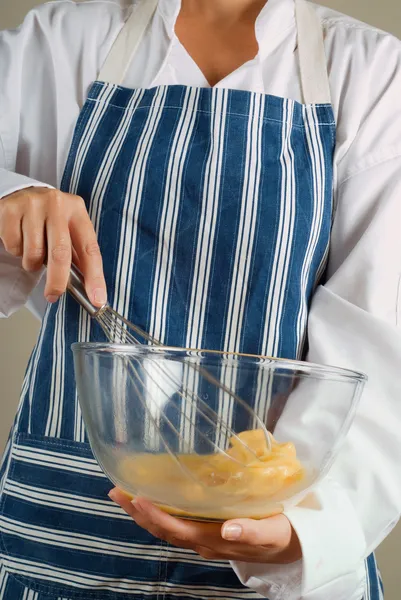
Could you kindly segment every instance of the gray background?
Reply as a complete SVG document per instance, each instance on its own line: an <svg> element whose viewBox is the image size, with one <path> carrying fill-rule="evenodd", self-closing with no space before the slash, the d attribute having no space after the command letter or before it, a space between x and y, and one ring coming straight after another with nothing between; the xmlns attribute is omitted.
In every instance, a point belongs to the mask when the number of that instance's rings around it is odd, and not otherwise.
<svg viewBox="0 0 401 600"><path fill-rule="evenodd" d="M0 452L4 446L16 409L20 387L27 361L38 332L38 322L24 309L8 320L0 320L0 379L1 387L0 430ZM321 3L393 33L401 38L401 0L321 0ZM381 547L378 554L386 588L386 600L399 600L401 596L401 525L396 530ZM18 25L30 9L41 2L34 0L0 0L0 29L10 28Z"/></svg>

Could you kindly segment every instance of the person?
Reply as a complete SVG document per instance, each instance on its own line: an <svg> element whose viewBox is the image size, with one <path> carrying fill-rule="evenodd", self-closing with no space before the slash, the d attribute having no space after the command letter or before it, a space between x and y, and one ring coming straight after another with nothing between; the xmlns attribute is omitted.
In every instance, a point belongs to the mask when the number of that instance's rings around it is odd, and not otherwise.
<svg viewBox="0 0 401 600"><path fill-rule="evenodd" d="M0 599L5 600L213 599L268 598L272 600L378 600L384 592L373 552L394 527L401 513L400 428L401 298L401 44L396 38L330 10L299 0L145 0L123 5L108 0L79 3L63 0L41 6L29 13L20 29L0 34L0 275L0 312L6 317L26 303L43 320L40 335L27 369L18 414L4 455L1 473ZM140 498L134 506L104 478L91 452L76 395L70 344L94 338L94 326L70 296L64 294L72 260L83 272L89 297L99 307L107 298L113 307L165 344L303 359L362 371L370 377L350 433L330 473L315 489L315 505L304 503L279 516L261 521L234 520L221 526L176 520Z"/></svg>

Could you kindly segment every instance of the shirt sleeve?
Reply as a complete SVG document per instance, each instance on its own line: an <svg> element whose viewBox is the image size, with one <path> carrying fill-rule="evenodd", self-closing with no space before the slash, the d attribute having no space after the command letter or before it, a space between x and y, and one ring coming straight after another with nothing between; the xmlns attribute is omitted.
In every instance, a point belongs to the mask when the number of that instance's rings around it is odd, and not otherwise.
<svg viewBox="0 0 401 600"><path fill-rule="evenodd" d="M40 12L31 11L19 29L0 32L0 203L5 196L20 190L35 186L50 187L50 169L48 164L44 163L41 169L43 180L30 176L35 161L43 161L43 157L32 156L32 139L29 122L32 118L34 123L44 119L37 110L45 94L43 113L50 115L51 104L55 99L55 91L51 83L54 79L49 42L40 21ZM30 293L40 279L40 274L23 272L21 260L8 255L0 241L0 317L8 316L24 305ZM43 148L47 146L52 135L50 121L45 128L42 124ZM30 105L26 103L27 94L31 97Z"/></svg>
<svg viewBox="0 0 401 600"><path fill-rule="evenodd" d="M401 415L399 366L401 362L401 235L401 149L400 154L350 178L341 186L340 199L332 235L332 246L328 282L317 290L310 312L308 361L340 366L368 374L369 380L366 386L350 433L327 479L316 488L315 502L302 504L286 513L299 536L303 551L303 561L286 567L232 564L242 582L273 600L316 600L325 597L347 600L360 599L363 594L365 574L364 560L375 550L396 524L401 514L401 471L399 467Z"/></svg>
<svg viewBox="0 0 401 600"><path fill-rule="evenodd" d="M399 466L400 451L401 407L400 397L401 331L401 112L399 100L401 89L401 43L374 32L379 41L372 44L354 45L354 54L363 53L365 58L347 85L359 86L363 92L358 103L351 106L345 101L340 111L348 117L339 124L336 167L335 210L329 259L325 280L317 290L310 309L308 329L309 348L308 361L351 369L367 374L369 379L362 396L352 427L328 476L316 489L313 498L285 513L300 537L304 559L291 565L252 565L233 562L233 568L243 583L271 600L320 600L325 597L340 600L360 600L366 590L367 557L375 550L395 526L401 516L401 470ZM346 99L347 89L341 95Z"/></svg>

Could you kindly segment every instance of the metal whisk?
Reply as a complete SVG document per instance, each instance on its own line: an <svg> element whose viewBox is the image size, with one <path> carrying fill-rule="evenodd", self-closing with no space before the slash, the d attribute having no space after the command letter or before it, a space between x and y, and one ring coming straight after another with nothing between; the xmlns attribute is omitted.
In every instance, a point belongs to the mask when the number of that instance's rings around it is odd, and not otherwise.
<svg viewBox="0 0 401 600"><path fill-rule="evenodd" d="M164 348L162 344L140 328L126 319L107 304L99 308L94 306L89 299L85 290L83 274L73 264L67 290L81 306L101 327L109 342L120 345L125 344L135 346L143 344L139 341L138 337L152 345ZM193 391L186 389L179 390L181 384L160 361L155 361L150 370L142 369L146 376L152 380L161 393L167 394L155 378L155 374L161 375L168 380L186 404L195 403L197 415L212 426L217 426L227 442L234 437L248 452L254 454L255 461L259 459L214 410L197 394ZM249 406L235 393L220 381L215 378L208 370L196 364L189 362L187 366L199 374L207 381L228 396L252 417L255 427L264 431L267 445L270 449L270 437L263 422ZM123 365L134 384L139 398L141 398L141 392L135 382L144 385L143 379L135 365L135 361L124 359ZM170 428L176 430L173 424L166 419ZM191 418L181 412L182 417L187 420ZM216 445L216 447L220 452L226 450ZM141 401L146 408L146 401L143 397ZM197 432L202 437L202 433Z"/></svg>
<svg viewBox="0 0 401 600"><path fill-rule="evenodd" d="M118 344L123 344L136 345L141 343L134 334L135 333L139 336L153 345L161 346L161 344L140 328L130 322L117 312L108 304L106 304L100 308L93 305L89 299L85 289L84 280L83 276L76 266L72 265L70 273L70 278L67 287L68 291L90 316L98 322L109 341Z"/></svg>

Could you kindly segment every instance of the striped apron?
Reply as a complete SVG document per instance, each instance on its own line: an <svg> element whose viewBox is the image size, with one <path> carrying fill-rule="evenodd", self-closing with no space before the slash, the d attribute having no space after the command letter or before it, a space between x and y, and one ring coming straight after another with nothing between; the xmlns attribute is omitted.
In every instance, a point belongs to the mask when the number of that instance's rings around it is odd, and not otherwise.
<svg viewBox="0 0 401 600"><path fill-rule="evenodd" d="M93 83L77 124L61 189L83 197L99 237L111 305L125 316L168 345L262 354L295 359L304 355L307 314L313 291L324 271L329 244L332 215L332 171L335 136L321 26L309 4L296 0L299 55L305 104L263 94L229 90L173 86L131 90L119 85L157 5L156 0L142 2L117 39L98 82ZM198 599L243 600L261 597L241 585L227 562L205 560L190 551L171 547L140 529L107 495L112 486L96 463L88 443L75 388L71 343L101 339L101 332L67 295L57 305L49 306L24 381L19 410L1 469L0 550L0 600L31 600ZM370 598L380 598L380 586L373 557L368 563Z"/></svg>

